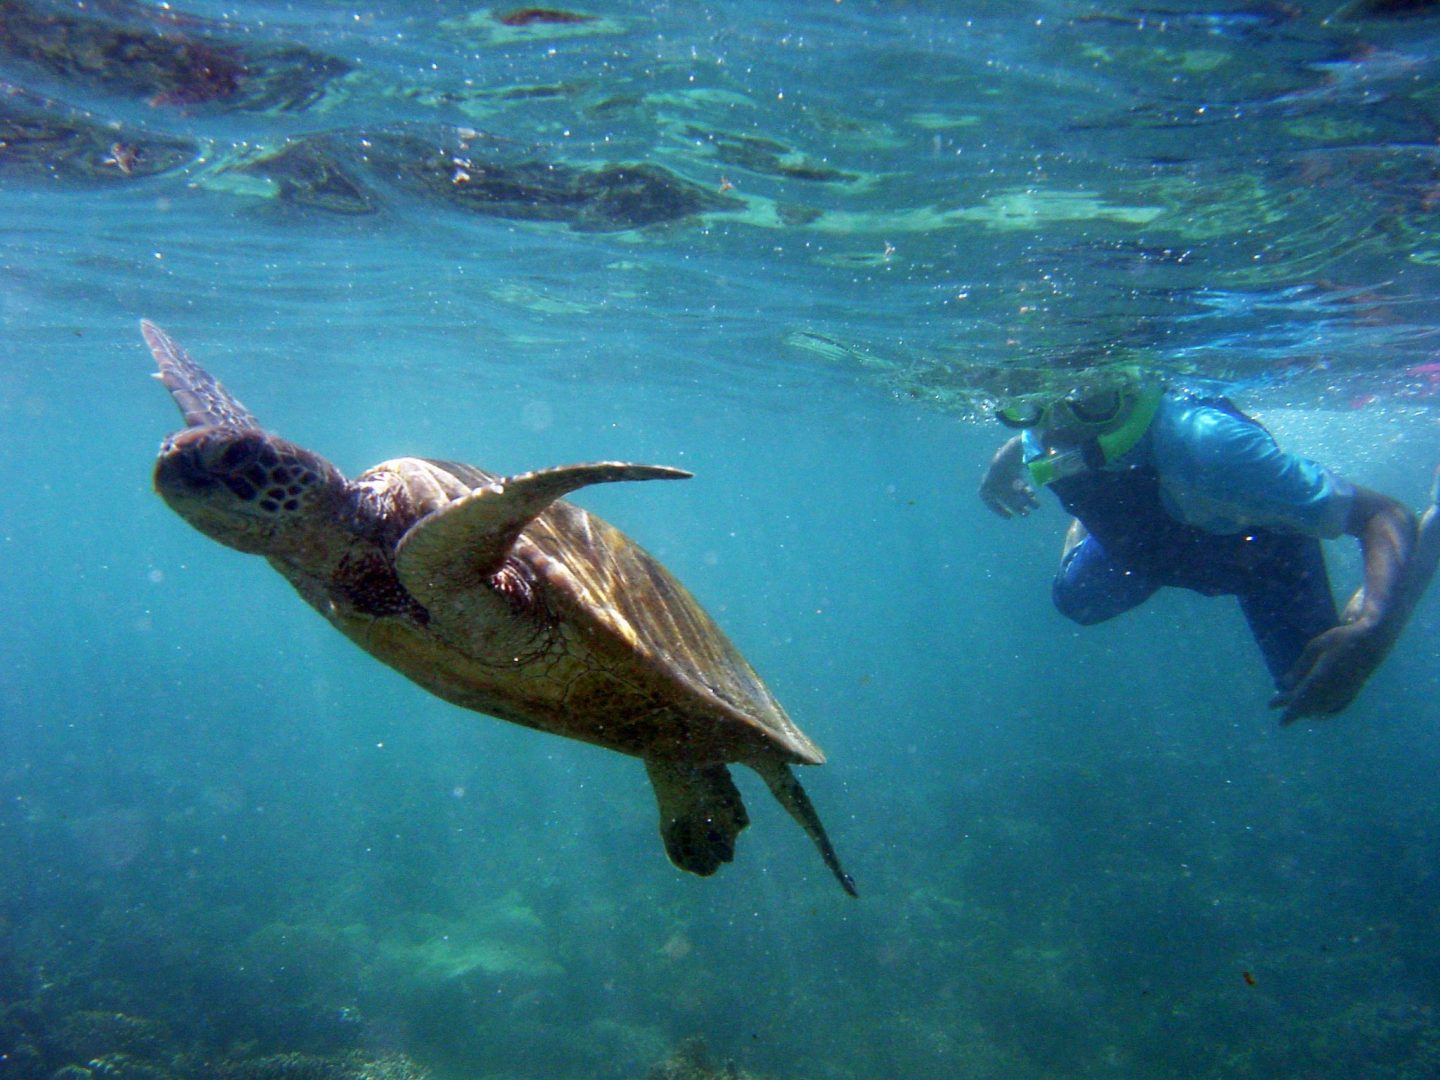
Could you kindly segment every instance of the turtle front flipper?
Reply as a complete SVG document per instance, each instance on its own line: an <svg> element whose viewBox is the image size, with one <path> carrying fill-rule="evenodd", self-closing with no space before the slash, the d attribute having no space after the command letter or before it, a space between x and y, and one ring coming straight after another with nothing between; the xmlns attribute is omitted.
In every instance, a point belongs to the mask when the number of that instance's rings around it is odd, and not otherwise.
<svg viewBox="0 0 1440 1080"><path fill-rule="evenodd" d="M682 762L645 758L645 764L656 795L660 813L660 829L668 857L677 868L701 876L710 876L733 858L736 837L748 824L748 817L739 792L724 764L697 766Z"/></svg>
<svg viewBox="0 0 1440 1080"><path fill-rule="evenodd" d="M773 759L746 762L759 773L776 798L812 839L827 866L845 891L853 897L859 897L854 882L841 865L836 852L811 801L798 780L785 762Z"/></svg>
<svg viewBox="0 0 1440 1080"><path fill-rule="evenodd" d="M169 391L184 417L187 427L221 427L235 429L259 429L260 425L253 415L214 378L189 356L188 352L163 330L147 319L141 319L141 331L159 368L158 377Z"/></svg>
<svg viewBox="0 0 1440 1080"><path fill-rule="evenodd" d="M470 493L424 516L405 533L396 548L396 569L403 586L426 607L479 584L498 569L522 530L551 504L573 490L593 484L619 481L688 478L691 474L681 469L613 462L603 462L559 467L517 475L474 489Z"/></svg>

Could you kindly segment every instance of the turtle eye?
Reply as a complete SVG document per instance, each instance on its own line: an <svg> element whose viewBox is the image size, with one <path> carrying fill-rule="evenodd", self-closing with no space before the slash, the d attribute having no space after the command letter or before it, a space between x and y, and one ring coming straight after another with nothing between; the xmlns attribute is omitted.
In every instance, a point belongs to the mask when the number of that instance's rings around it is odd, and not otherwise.
<svg viewBox="0 0 1440 1080"><path fill-rule="evenodd" d="M205 468L213 473L225 475L232 474L244 469L256 460L258 448L253 438L240 438L206 445L202 451Z"/></svg>

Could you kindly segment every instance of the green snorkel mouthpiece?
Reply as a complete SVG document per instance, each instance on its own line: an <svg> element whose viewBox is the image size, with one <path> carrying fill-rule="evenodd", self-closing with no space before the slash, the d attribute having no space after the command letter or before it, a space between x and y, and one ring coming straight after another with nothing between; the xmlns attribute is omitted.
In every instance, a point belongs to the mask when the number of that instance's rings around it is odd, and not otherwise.
<svg viewBox="0 0 1440 1080"><path fill-rule="evenodd" d="M1091 468L1086 462L1084 451L1077 449L1062 452L1052 452L1026 463L1032 486L1037 490L1063 478L1087 471Z"/></svg>

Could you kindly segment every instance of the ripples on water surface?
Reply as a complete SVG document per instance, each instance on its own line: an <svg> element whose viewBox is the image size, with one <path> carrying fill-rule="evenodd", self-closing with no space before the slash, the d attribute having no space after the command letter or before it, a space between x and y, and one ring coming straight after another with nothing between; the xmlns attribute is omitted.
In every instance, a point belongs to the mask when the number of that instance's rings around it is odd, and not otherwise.
<svg viewBox="0 0 1440 1080"><path fill-rule="evenodd" d="M1265 677L1231 605L1167 595L1114 624L1076 633L1048 608L1048 574L1063 522L1053 509L1023 525L990 520L972 490L999 429L982 421L1005 394L1069 383L1091 366L1139 362L1196 387L1229 389L1294 447L1415 503L1436 460L1440 18L1427 3L1104 7L1072 3L600 5L572 10L461 5L0 3L0 300L6 601L0 707L0 1076L228 1076L679 1077L1432 1076L1440 1069L1434 603L1344 719L1280 732L1265 712ZM831 761L805 778L863 895L845 899L777 809L757 805L734 864L704 882L671 871L654 840L653 805L636 762L463 714L427 697L340 641L265 567L194 535L148 492L149 454L174 421L136 331L142 315L172 330L268 424L353 471L404 452L470 460L502 472L607 457L692 468L688 484L586 491L581 499L659 554L713 611ZM1354 577L1353 552L1335 546L1336 576Z"/></svg>

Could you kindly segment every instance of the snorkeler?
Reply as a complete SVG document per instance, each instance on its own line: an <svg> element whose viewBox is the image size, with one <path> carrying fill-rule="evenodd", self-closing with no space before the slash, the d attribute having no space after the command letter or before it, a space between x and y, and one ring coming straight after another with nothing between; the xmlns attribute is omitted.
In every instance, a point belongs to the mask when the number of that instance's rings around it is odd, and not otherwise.
<svg viewBox="0 0 1440 1080"><path fill-rule="evenodd" d="M1420 519L1389 496L1352 484L1310 460L1282 451L1264 428L1223 398L1200 398L1170 389L1132 369L1106 374L1054 401L1017 403L999 412L1000 422L1019 431L994 454L978 492L986 505L1001 517L1024 516L1038 506L1034 491L1048 486L1073 517L1052 591L1060 613L1087 626L1131 610L1164 585L1237 598L1278 690L1269 705L1283 710L1282 722L1343 711L1388 653L1440 561L1440 514L1433 502ZM1319 539L1357 536L1364 559L1364 582L1342 613L1337 613Z"/></svg>

